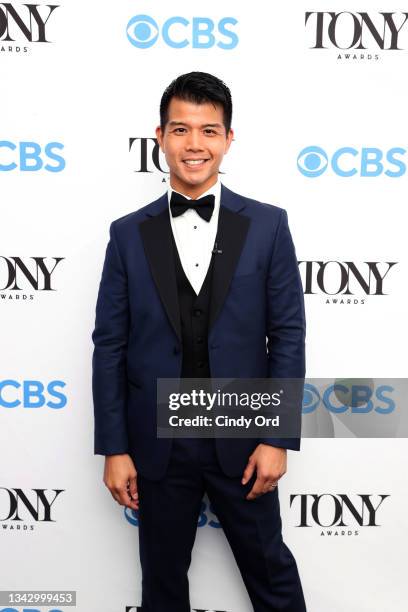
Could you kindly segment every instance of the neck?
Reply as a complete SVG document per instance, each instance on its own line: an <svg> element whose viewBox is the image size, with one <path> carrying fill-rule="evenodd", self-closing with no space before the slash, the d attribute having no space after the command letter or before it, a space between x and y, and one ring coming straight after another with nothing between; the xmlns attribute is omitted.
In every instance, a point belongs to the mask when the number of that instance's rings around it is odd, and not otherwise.
<svg viewBox="0 0 408 612"><path fill-rule="evenodd" d="M215 185L218 179L217 175L214 180L214 177L211 182L206 182L205 184L197 185L190 185L180 184L175 180L170 177L170 188L187 196L193 199L197 199L204 193L214 185Z"/></svg>

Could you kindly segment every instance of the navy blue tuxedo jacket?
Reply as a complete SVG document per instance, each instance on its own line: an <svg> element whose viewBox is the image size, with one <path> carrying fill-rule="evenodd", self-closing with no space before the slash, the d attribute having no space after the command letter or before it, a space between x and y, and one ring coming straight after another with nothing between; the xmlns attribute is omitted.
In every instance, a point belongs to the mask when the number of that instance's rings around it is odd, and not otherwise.
<svg viewBox="0 0 408 612"><path fill-rule="evenodd" d="M156 378L179 378L182 364L180 321L167 193L140 209L114 221L111 226L97 302L95 327L93 333L93 389L95 428L95 454L107 455L129 453L142 475L155 481L165 475L173 439L156 438ZM295 252L285 209L239 195L222 185L217 238L217 246L223 253L214 257L208 340L210 370L213 378L303 378L305 374L305 336L306 330L303 291ZM216 450L222 470L229 476L241 475L254 448L261 442L294 450L300 450L300 438L223 439L216 439Z"/></svg>

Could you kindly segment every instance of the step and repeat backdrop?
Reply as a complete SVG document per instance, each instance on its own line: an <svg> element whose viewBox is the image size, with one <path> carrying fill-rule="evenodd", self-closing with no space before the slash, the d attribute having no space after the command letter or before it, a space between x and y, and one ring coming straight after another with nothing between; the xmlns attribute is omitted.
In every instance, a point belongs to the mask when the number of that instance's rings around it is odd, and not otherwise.
<svg viewBox="0 0 408 612"><path fill-rule="evenodd" d="M77 593L60 600L19 598L0 600L0 611L137 612L141 598L137 514L116 504L103 483L103 457L93 455L93 409L91 391L91 359L95 304L111 221L153 201L168 188L168 167L155 139L162 91L177 75L194 70L212 72L232 89L234 141L222 165L221 181L236 192L287 209L304 286L307 320L307 376L328 379L357 378L375 392L368 411L392 403L392 388L385 392L375 379L406 377L407 324L407 109L408 7L390 1L262 3L158 1L84 2L73 0L27 2L0 2L0 186L1 190L0 287L1 356L0 392L0 591L59 591ZM403 612L408 609L406 590L407 540L407 444L404 438L358 436L345 428L332 437L304 437L300 453L288 451L288 470L279 485L284 538L296 557L309 612ZM252 609L227 541L208 500L204 497L189 576L193 611L248 612Z"/></svg>

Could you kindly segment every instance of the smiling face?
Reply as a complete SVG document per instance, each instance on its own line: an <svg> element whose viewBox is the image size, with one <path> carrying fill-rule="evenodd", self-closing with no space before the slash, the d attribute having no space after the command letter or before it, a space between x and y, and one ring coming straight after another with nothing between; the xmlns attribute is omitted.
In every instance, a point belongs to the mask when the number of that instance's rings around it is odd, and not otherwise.
<svg viewBox="0 0 408 612"><path fill-rule="evenodd" d="M229 149L233 136L233 129L227 136L223 120L223 109L221 105L208 102L200 104L186 101L173 97L170 102L168 109L168 119L163 133L160 127L156 127L156 136L170 170L170 184L172 188L195 199L211 187L217 181L219 169L224 155Z"/></svg>

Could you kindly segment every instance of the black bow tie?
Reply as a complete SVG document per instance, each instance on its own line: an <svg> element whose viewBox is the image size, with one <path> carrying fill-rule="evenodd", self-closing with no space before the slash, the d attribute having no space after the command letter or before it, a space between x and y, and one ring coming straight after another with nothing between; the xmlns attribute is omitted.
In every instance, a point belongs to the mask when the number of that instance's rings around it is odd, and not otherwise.
<svg viewBox="0 0 408 612"><path fill-rule="evenodd" d="M212 193L195 200L189 199L178 193L179 192L172 191L170 202L171 216L176 217L183 214L187 209L192 208L200 215L200 217L209 222L213 213L215 197Z"/></svg>

